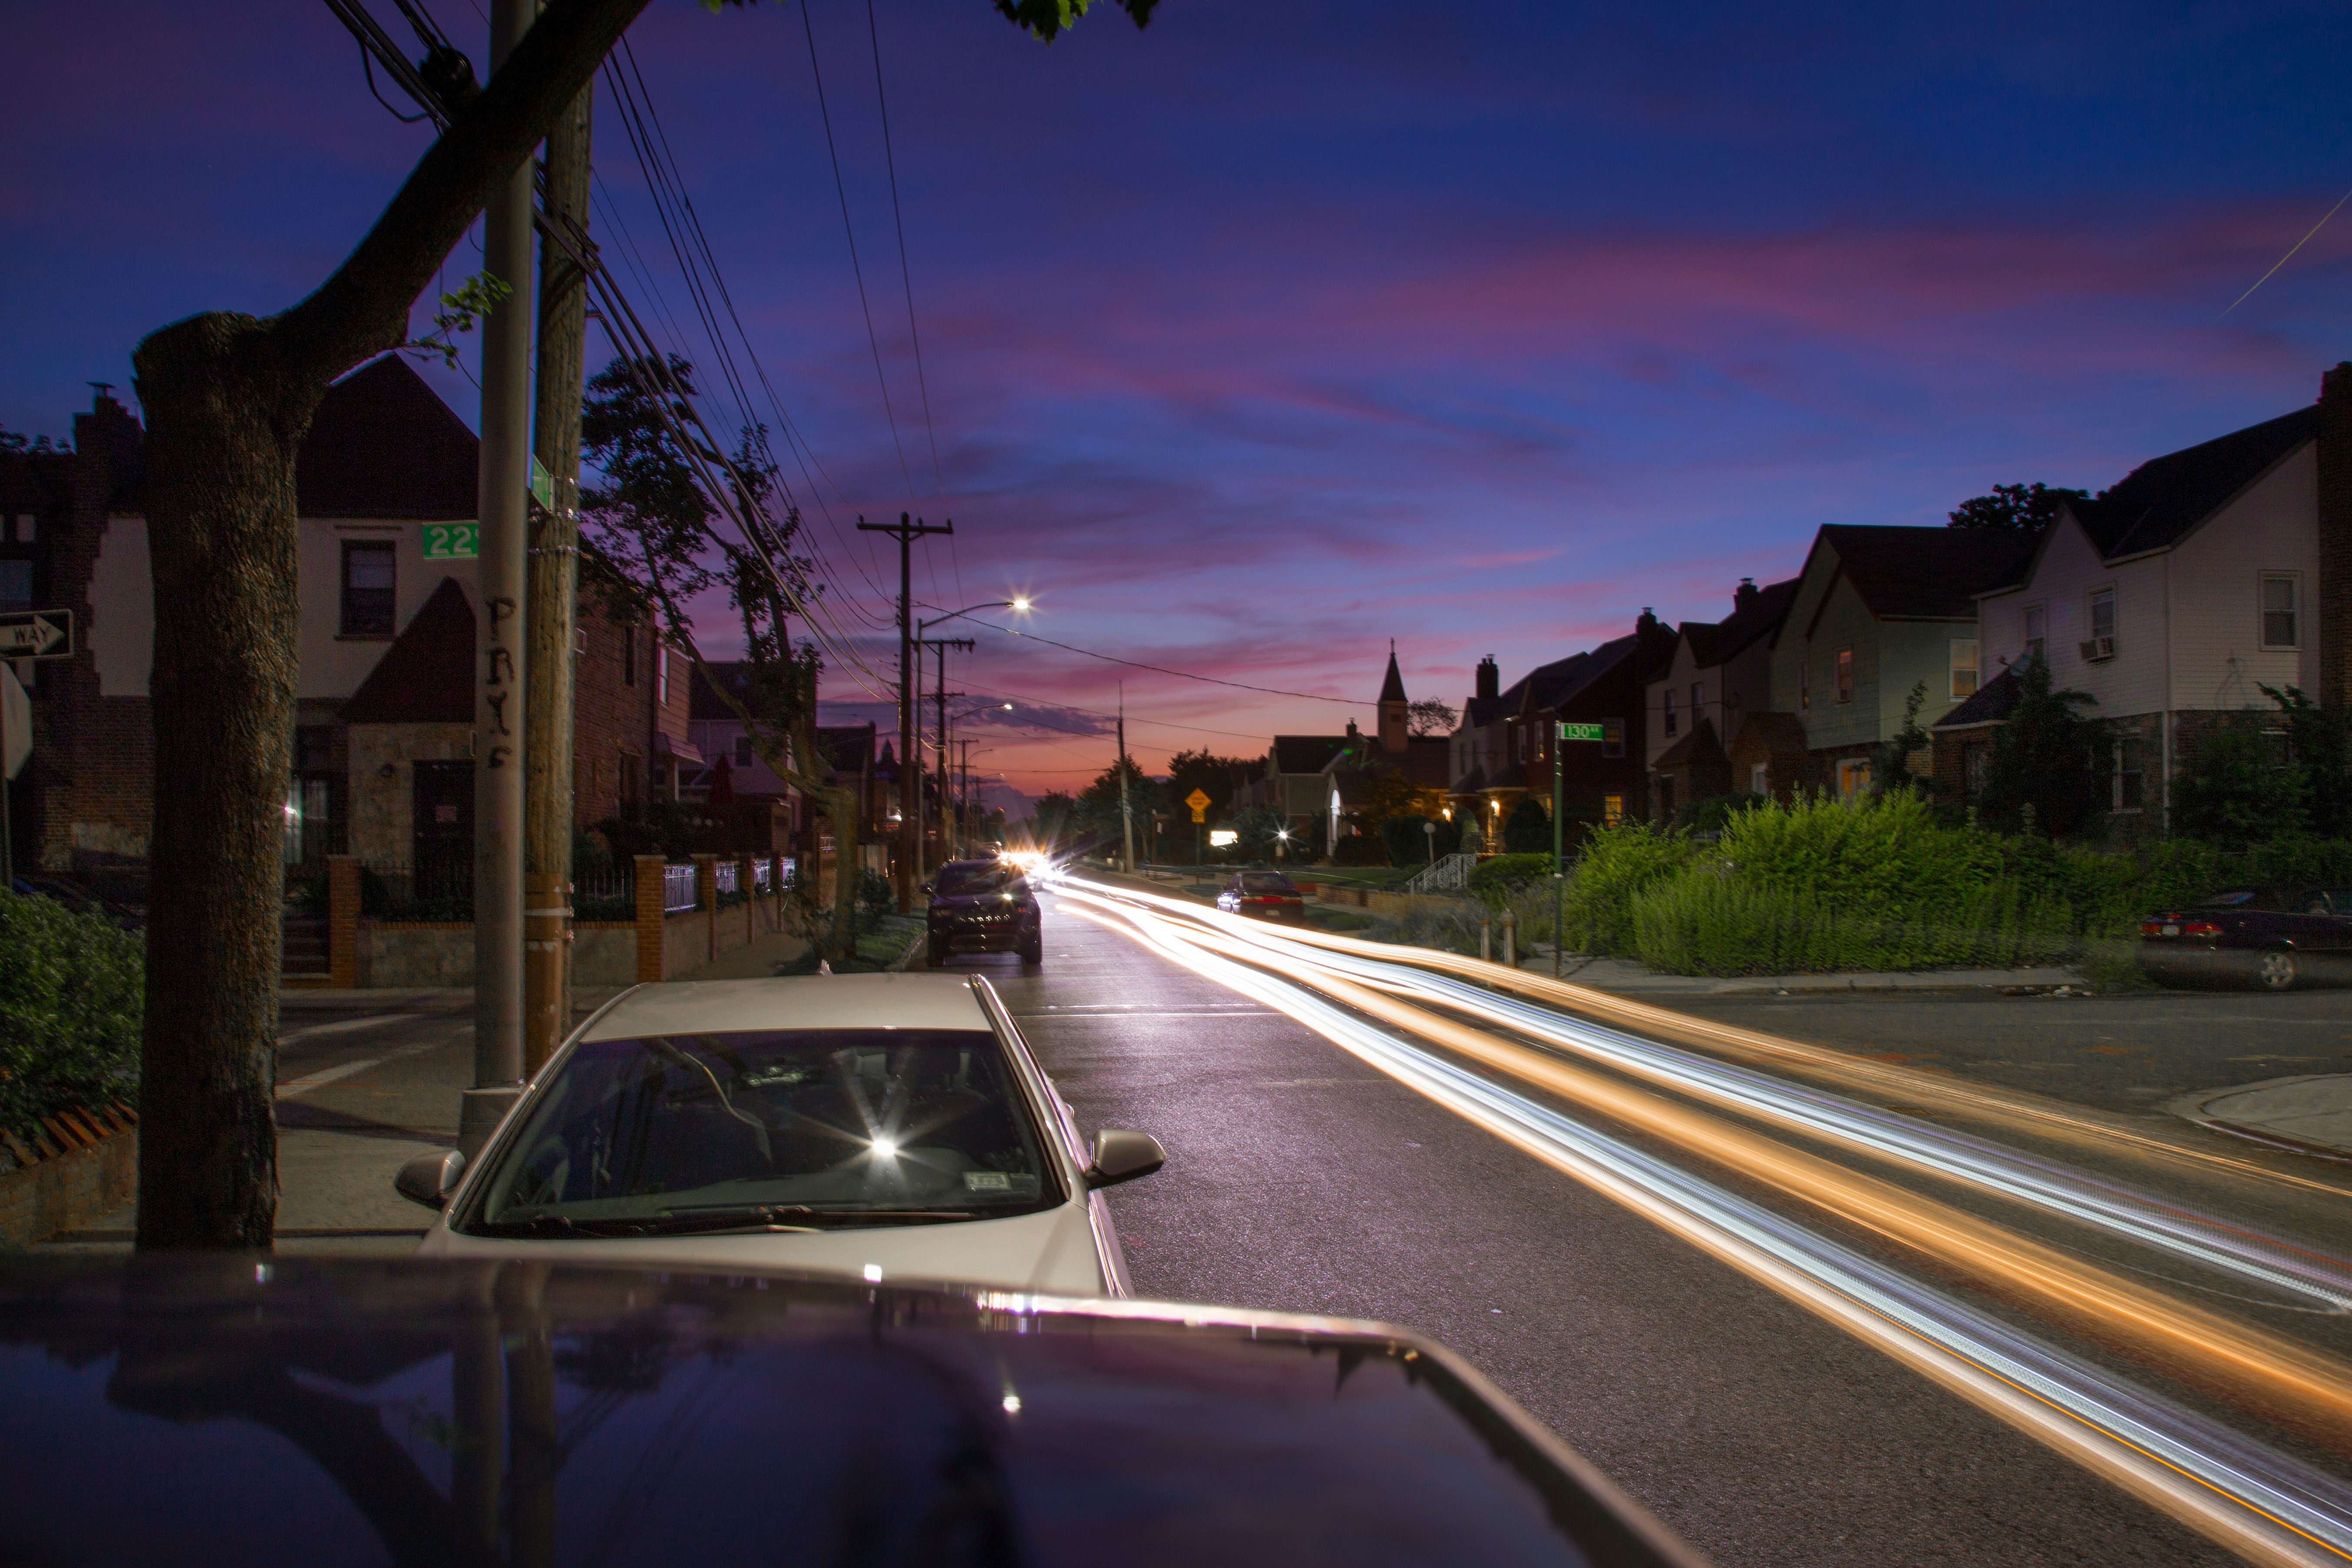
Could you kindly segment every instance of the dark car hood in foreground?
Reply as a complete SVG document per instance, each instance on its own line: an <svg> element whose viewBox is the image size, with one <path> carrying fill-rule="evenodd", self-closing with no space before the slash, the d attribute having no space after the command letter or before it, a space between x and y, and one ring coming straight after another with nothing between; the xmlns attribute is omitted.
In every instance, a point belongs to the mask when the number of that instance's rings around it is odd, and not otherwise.
<svg viewBox="0 0 2352 1568"><path fill-rule="evenodd" d="M0 1274L0 1394L19 1436L0 1482L0 1560L47 1563L718 1563L1149 1565L1697 1563L1642 1512L1450 1354L1400 1331L1341 1321L752 1275L720 1279L536 1265L247 1258L11 1261Z"/></svg>

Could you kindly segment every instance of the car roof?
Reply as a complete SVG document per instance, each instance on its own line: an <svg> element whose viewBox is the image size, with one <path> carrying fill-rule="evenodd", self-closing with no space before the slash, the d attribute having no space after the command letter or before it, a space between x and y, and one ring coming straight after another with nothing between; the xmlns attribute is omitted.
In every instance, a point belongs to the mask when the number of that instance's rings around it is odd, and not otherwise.
<svg viewBox="0 0 2352 1568"><path fill-rule="evenodd" d="M990 1025L969 978L937 974L872 973L643 984L625 994L593 1020L582 1037L599 1040L667 1035L789 1028L906 1027L984 1030Z"/></svg>

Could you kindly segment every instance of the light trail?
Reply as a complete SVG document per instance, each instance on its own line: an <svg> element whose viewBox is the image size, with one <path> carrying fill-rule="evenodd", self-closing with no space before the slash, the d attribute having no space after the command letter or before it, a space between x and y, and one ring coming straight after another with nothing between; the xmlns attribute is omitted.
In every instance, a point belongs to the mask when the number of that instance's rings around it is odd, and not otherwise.
<svg viewBox="0 0 2352 1568"><path fill-rule="evenodd" d="M1142 941L1181 964L1291 1016L1359 1058L1748 1274L2239 1552L2262 1563L2352 1562L2352 1490L2338 1480L2041 1342L1810 1230L1547 1108L1463 1066L1416 1047L1368 1020L1368 1015L1664 1136L1983 1279L2027 1290L2113 1340L2119 1331L2166 1360L2227 1368L2229 1384L2249 1382L2341 1436L2352 1392L2335 1363L2139 1288L1990 1225L1643 1091L1422 1010L1330 970L1277 976L1251 966L1279 955L1276 946L1153 913L1125 889L1070 885L1077 913Z"/></svg>

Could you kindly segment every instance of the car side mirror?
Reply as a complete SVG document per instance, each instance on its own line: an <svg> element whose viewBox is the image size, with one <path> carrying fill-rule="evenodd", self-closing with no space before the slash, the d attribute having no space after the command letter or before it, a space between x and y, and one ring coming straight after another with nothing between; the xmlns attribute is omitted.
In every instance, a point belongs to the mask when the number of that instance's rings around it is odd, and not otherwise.
<svg viewBox="0 0 2352 1568"><path fill-rule="evenodd" d="M393 1184L402 1196L430 1208L441 1210L460 1184L466 1164L465 1155L457 1150L447 1150L422 1155L409 1161L398 1172Z"/></svg>
<svg viewBox="0 0 2352 1568"><path fill-rule="evenodd" d="M928 897L934 893L935 886L932 881L926 880L919 884L920 891Z"/></svg>
<svg viewBox="0 0 2352 1568"><path fill-rule="evenodd" d="M1155 1173L1164 1165L1167 1156L1164 1148L1150 1135L1128 1131L1104 1130L1097 1132L1094 1142L1091 1162L1083 1175L1088 1189L1097 1190Z"/></svg>

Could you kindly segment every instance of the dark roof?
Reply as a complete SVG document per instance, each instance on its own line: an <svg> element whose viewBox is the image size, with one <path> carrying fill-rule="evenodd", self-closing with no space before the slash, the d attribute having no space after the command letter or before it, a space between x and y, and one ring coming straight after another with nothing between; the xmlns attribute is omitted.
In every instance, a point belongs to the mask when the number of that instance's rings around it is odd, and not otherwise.
<svg viewBox="0 0 2352 1568"><path fill-rule="evenodd" d="M2021 683L2014 665L1983 686L1931 728L1937 730L1952 730L2005 721L2012 712L2021 694Z"/></svg>
<svg viewBox="0 0 2352 1568"><path fill-rule="evenodd" d="M1392 647L1389 658L1385 677L1378 700L1381 703L1407 701L1396 657Z"/></svg>
<svg viewBox="0 0 2352 1568"><path fill-rule="evenodd" d="M1686 766L1696 762L1721 762L1726 760L1726 752L1717 739L1711 721L1703 717L1693 729L1659 756L1652 768L1661 771Z"/></svg>
<svg viewBox="0 0 2352 1568"><path fill-rule="evenodd" d="M477 717L473 677L478 622L470 605L456 580L446 575L342 708L345 723L472 722Z"/></svg>
<svg viewBox="0 0 2352 1568"><path fill-rule="evenodd" d="M1876 525L1824 525L1819 531L1820 542L1834 550L1843 572L1874 616L1974 619L1976 595L2017 582L2039 539L1967 529Z"/></svg>
<svg viewBox="0 0 2352 1568"><path fill-rule="evenodd" d="M1373 760L1426 787L1444 790L1450 775L1451 742L1444 737L1410 737L1405 750L1401 753L1376 750L1372 754Z"/></svg>
<svg viewBox="0 0 2352 1568"><path fill-rule="evenodd" d="M1761 710L1744 714L1734 731L1730 751L1752 756L1759 748L1769 756L1801 756L1809 750L1801 722L1795 714L1781 710Z"/></svg>
<svg viewBox="0 0 2352 1568"><path fill-rule="evenodd" d="M738 714L722 700L720 693L711 686L711 679L715 678L737 694L739 700L748 682L744 661L711 661L707 667L709 675L706 677L704 665L690 666L689 681L689 720L695 721L725 721L738 720Z"/></svg>
<svg viewBox="0 0 2352 1568"><path fill-rule="evenodd" d="M1536 668L1492 699L1471 699L1465 708L1463 728L1478 727L1521 711L1532 693L1533 709L1539 711L1565 704L1630 656L1641 659L1645 668L1636 673L1646 679L1652 668L1671 658L1675 635L1644 610L1635 632Z"/></svg>
<svg viewBox="0 0 2352 1568"><path fill-rule="evenodd" d="M2144 463L2096 500L2072 504L2073 510L2105 556L2123 555L2171 545L2216 511L2283 458L2317 435L2320 412L2315 405Z"/></svg>
<svg viewBox="0 0 2352 1568"><path fill-rule="evenodd" d="M1454 784L1448 793L1458 795L1476 795L1487 787L1486 776L1482 764L1474 764L1470 771Z"/></svg>
<svg viewBox="0 0 2352 1568"><path fill-rule="evenodd" d="M471 521L478 514L478 443L475 434L396 353L374 360L327 390L297 458L297 511L303 517Z"/></svg>
<svg viewBox="0 0 2352 1568"><path fill-rule="evenodd" d="M1695 661L1702 668L1722 665L1760 638L1777 630L1802 579L1793 578L1757 589L1746 605L1736 607L1733 616L1717 624L1684 623L1679 631L1691 641Z"/></svg>
<svg viewBox="0 0 2352 1568"><path fill-rule="evenodd" d="M1272 739L1275 772L1285 774L1320 773L1341 750L1350 744L1349 736L1276 735Z"/></svg>

